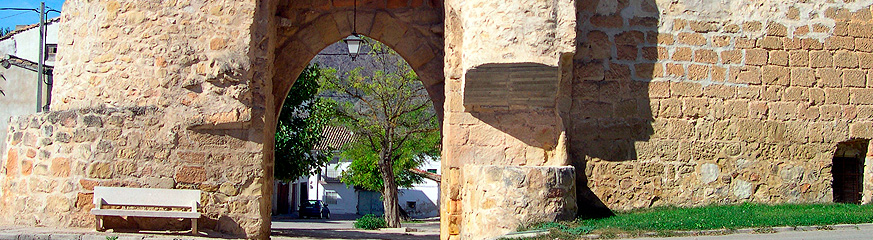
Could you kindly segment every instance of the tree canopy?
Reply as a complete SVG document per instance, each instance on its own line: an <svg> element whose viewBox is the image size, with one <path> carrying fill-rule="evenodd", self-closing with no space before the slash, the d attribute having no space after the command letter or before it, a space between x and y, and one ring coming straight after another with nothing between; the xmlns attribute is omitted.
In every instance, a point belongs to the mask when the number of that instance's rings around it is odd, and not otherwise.
<svg viewBox="0 0 873 240"><path fill-rule="evenodd" d="M326 150L315 150L317 145L324 139L322 132L323 128L329 121L331 107L329 102L317 97L319 86L318 80L322 75L321 69L315 65L307 66L295 82L285 100L280 113L275 138L275 177L280 180L291 181L305 175L313 174L330 160L330 152Z"/></svg>
<svg viewBox="0 0 873 240"><path fill-rule="evenodd" d="M336 96L328 99L335 108L335 124L344 126L356 134L357 140L343 146L342 157L354 160L341 179L344 183L376 191L382 191L385 210L385 217L389 227L399 227L399 206L397 202L397 186L409 186L422 180L420 176L409 169L420 167L425 155L438 156L440 140L439 127L433 105L422 83L409 65L395 52L386 46L371 39L366 39L372 47L369 56L374 59L371 71L359 67L343 75L331 69L321 79L323 95Z"/></svg>

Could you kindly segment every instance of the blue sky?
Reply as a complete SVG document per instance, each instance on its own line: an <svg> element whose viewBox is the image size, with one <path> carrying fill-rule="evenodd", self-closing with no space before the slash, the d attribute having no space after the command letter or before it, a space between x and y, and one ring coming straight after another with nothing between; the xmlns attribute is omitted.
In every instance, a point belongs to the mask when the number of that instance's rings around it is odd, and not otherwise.
<svg viewBox="0 0 873 240"><path fill-rule="evenodd" d="M27 25L39 23L39 13L32 11L0 11L0 28L10 28L14 29L16 25ZM25 8L38 9L41 1L37 0L0 0L0 8ZM64 0L45 0L47 9L51 8L52 9L61 10ZM48 14L48 18L54 18L60 15L57 13L53 12Z"/></svg>

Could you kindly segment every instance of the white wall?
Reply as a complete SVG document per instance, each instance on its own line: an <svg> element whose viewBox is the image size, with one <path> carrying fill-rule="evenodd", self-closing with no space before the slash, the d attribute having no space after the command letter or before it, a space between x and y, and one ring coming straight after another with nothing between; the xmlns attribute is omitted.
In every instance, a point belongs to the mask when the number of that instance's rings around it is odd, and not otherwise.
<svg viewBox="0 0 873 240"><path fill-rule="evenodd" d="M439 196L440 194L439 183L429 179L425 179L424 183L414 184L412 188L404 189L400 189L398 199L401 206L412 218L426 218L439 216ZM440 172L440 162L438 159L427 162L420 168L421 170L436 169L438 175ZM415 202L415 209L408 208L407 202L411 202Z"/></svg>
<svg viewBox="0 0 873 240"><path fill-rule="evenodd" d="M358 202L356 190L352 187L341 183L330 183L325 185L323 189L328 190L332 190L338 193L339 197L336 204L330 204L328 207L332 214L355 214L357 211L357 202Z"/></svg>
<svg viewBox="0 0 873 240"><path fill-rule="evenodd" d="M11 116L27 115L36 113L37 105L37 75L35 71L29 70L13 65L8 68L4 68L0 65L0 88L5 94L0 96L0 131L0 159L6 159L6 145L8 129L8 122ZM0 41L0 57L5 59L7 55L11 55L32 61L37 63L38 57L38 46L39 28L33 28L22 32L20 32L7 39ZM50 23L47 27L47 44L57 44L57 40L58 24L54 24ZM46 96L46 86L43 85L42 96L43 100L42 104L46 104L45 100ZM47 65L52 66L54 62L46 62Z"/></svg>
<svg viewBox="0 0 873 240"><path fill-rule="evenodd" d="M35 27L16 34L5 41L12 41L14 46L14 50L8 53L9 54L34 62L38 62L39 50L39 28ZM58 28L59 24L52 23L48 23L46 27L46 44L58 44ZM53 66L55 62L46 62L47 65Z"/></svg>
<svg viewBox="0 0 873 240"><path fill-rule="evenodd" d="M399 203L403 209L409 213L412 218L426 218L439 216L439 183L429 179L425 179L423 183L413 185L412 188L399 189ZM331 190L340 194L336 204L329 204L329 208L332 214L357 214L358 196L357 192L353 186L348 186L342 183L328 182L318 179L320 175L314 175L299 178L294 184L302 182L308 182L308 200L325 200L325 191ZM436 169L438 175L440 173L440 163L439 159L430 159L420 168L421 170ZM349 162L341 162L330 164L321 172L326 172L326 168L336 168L342 170L347 169L350 164ZM415 202L415 209L407 208L407 201ZM297 209L299 204L292 203L292 208ZM297 189L290 194L299 194ZM274 199L277 194L274 191Z"/></svg>

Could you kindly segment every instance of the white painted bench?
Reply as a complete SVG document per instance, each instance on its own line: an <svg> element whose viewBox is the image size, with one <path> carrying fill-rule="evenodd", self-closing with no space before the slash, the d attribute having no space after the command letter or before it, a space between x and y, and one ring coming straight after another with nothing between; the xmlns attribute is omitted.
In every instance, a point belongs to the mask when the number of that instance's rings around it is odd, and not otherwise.
<svg viewBox="0 0 873 240"><path fill-rule="evenodd" d="M173 218L191 219L192 227L192 234L198 235L197 221L201 215L198 211L200 200L201 190L195 190L164 189L142 188L101 187L94 187L94 197L93 201L95 206L90 212L96 216L96 225L97 231L104 231L102 216L144 217ZM102 209L103 205L122 206L190 208L192 211L169 211L147 210L107 209Z"/></svg>

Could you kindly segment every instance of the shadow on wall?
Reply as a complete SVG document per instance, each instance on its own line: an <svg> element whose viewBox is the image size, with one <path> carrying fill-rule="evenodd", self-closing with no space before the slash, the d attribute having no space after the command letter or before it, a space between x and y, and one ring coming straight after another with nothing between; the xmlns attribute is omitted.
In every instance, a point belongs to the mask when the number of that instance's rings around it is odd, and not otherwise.
<svg viewBox="0 0 873 240"><path fill-rule="evenodd" d="M653 132L653 109L658 106L650 101L649 84L652 80L654 67L658 57L657 45L658 41L659 10L654 0L577 0L577 52L574 58L574 78L572 82L572 102L569 119L568 130L570 160L577 173L577 199L579 218L597 218L611 216L612 212L589 187L588 178L591 172L589 161L625 161L637 159L636 142L648 141Z"/></svg>
<svg viewBox="0 0 873 240"><path fill-rule="evenodd" d="M423 191L415 189L400 189L399 203L409 216L415 218L423 218L439 216L439 207L431 201ZM411 206L409 202L413 202Z"/></svg>
<svg viewBox="0 0 873 240"><path fill-rule="evenodd" d="M464 91L464 107L476 118L490 126L474 126L470 134L479 134L478 137L471 136L467 141L478 151L488 151L487 153L476 152L469 158L480 163L535 166L550 165L562 165L566 163L554 163L550 162L558 145L561 132L557 130L559 125L555 108L554 95L558 90L554 80L559 78L559 71L557 67L534 63L493 63L477 66L466 73Z"/></svg>
<svg viewBox="0 0 873 240"><path fill-rule="evenodd" d="M134 217L125 217L127 218L109 216L104 218L104 223L106 227L114 232L129 233L141 233L141 231L171 231L166 233L172 235L176 232L187 232L191 230L191 223L189 219L176 219L156 218ZM226 216L222 216L217 220L203 216L197 221L200 226L200 230L205 232L207 237L217 238L236 239L240 236L245 235L245 230L234 220Z"/></svg>

